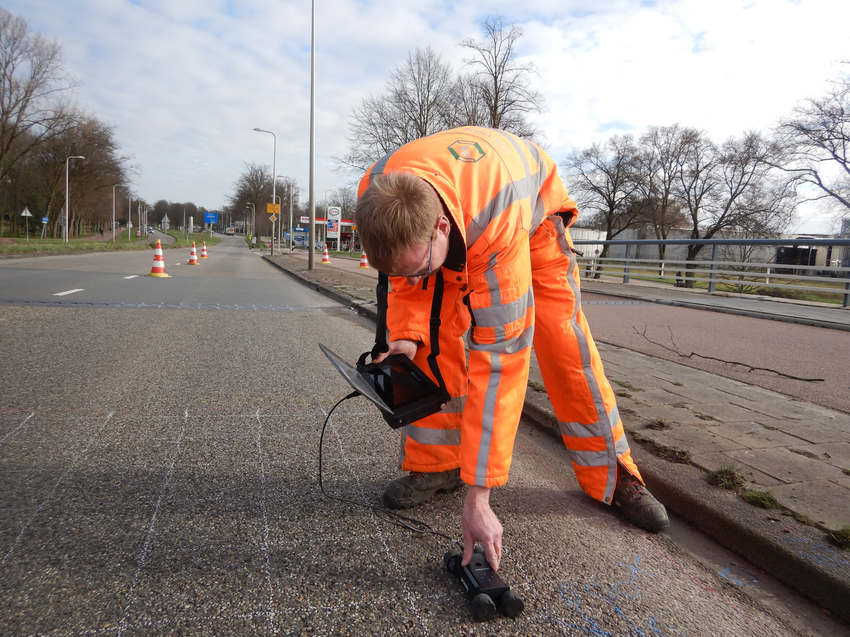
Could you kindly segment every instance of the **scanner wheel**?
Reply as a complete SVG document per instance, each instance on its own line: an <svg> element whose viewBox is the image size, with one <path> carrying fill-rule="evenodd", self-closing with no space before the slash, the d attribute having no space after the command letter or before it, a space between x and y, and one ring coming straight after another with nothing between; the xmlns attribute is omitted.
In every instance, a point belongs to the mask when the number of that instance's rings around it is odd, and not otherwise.
<svg viewBox="0 0 850 637"><path fill-rule="evenodd" d="M512 619L517 617L524 611L524 601L512 590L507 590L501 597L499 601L499 607L504 615Z"/></svg>
<svg viewBox="0 0 850 637"><path fill-rule="evenodd" d="M456 550L449 550L444 556L444 565L447 570L451 573L455 574L458 561L462 556L460 552Z"/></svg>
<svg viewBox="0 0 850 637"><path fill-rule="evenodd" d="M490 621L496 617L497 612L495 604L490 596L484 593L479 594L472 600L471 605L473 617L475 621L480 622Z"/></svg>

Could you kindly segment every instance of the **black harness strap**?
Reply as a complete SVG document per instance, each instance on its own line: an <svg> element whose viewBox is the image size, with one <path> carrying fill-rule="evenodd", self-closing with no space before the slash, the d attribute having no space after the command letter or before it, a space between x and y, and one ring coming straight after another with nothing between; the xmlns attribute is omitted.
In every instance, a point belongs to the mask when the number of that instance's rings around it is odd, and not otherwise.
<svg viewBox="0 0 850 637"><path fill-rule="evenodd" d="M450 398L437 361L440 352L439 337L439 329L441 325L440 313L442 304L444 285L442 273L439 269L434 275L435 282L429 323L430 331L431 351L427 358L428 365L439 386L443 402L448 403ZM380 354L388 351L386 318L388 306L389 277L384 273L380 271L376 290L377 302L377 316L375 344L370 352L364 352L357 361L358 368L366 364L366 357L371 354L373 360ZM427 290L428 276L423 281L423 290Z"/></svg>
<svg viewBox="0 0 850 637"><path fill-rule="evenodd" d="M442 303L444 286L444 282L441 268L435 274L435 282L432 303L430 322L430 331L431 351L427 359L430 368L439 385L443 400L446 404L450 399L446 386L438 365L437 358L440 352L439 337L439 329L441 325L441 320L440 315Z"/></svg>

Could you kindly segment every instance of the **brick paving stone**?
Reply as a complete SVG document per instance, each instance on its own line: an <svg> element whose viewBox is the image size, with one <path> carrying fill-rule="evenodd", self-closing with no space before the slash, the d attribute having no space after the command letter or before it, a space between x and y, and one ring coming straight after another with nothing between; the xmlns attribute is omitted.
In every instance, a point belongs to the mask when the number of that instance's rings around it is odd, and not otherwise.
<svg viewBox="0 0 850 637"><path fill-rule="evenodd" d="M850 499L850 490L827 480L805 482L789 484L775 487L772 491L773 495L781 502L786 503L789 508L796 512L804 515L816 523L832 528L839 528L846 525L850 525L850 517L848 517L846 507L842 503Z"/></svg>
<svg viewBox="0 0 850 637"><path fill-rule="evenodd" d="M723 467L735 467L738 472L745 481L745 488L750 489L765 490L778 485L784 485L785 483L767 474L752 467L743 465L727 453L704 453L692 458L692 464L706 471L715 471Z"/></svg>
<svg viewBox="0 0 850 637"><path fill-rule="evenodd" d="M706 430L691 426L674 427L668 430L661 430L641 429L640 433L650 438L658 444L671 447L678 447L697 455L720 452L732 452L748 449L743 445L737 442L712 433Z"/></svg>
<svg viewBox="0 0 850 637"><path fill-rule="evenodd" d="M818 455L820 459L840 469L846 469L850 472L850 442L830 442L832 443L814 444L809 446L808 449Z"/></svg>
<svg viewBox="0 0 850 637"><path fill-rule="evenodd" d="M734 423L723 423L709 428L710 432L736 442L748 448L754 449L781 446L785 447L799 444L800 440L779 430L769 429L756 422L738 422Z"/></svg>
<svg viewBox="0 0 850 637"><path fill-rule="evenodd" d="M787 484L798 482L818 480L827 480L835 476L838 470L830 465L781 448L771 448L767 449L749 449L741 451L733 451L728 454L738 462L762 471Z"/></svg>
<svg viewBox="0 0 850 637"><path fill-rule="evenodd" d="M812 444L840 442L850 442L850 435L843 432L828 425L812 422L788 420L789 421L773 421L770 425L777 426L779 430Z"/></svg>

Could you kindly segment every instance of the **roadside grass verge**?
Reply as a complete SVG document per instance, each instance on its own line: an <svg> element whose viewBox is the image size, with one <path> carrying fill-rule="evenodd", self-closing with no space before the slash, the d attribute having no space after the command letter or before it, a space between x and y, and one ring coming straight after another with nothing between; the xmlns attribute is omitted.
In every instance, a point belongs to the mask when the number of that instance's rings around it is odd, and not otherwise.
<svg viewBox="0 0 850 637"><path fill-rule="evenodd" d="M24 254L47 253L69 253L85 251L145 250L152 248L146 243L135 242L107 241L100 241L94 242L75 240L65 243L61 240L48 239L42 240L31 240L27 243L25 239L13 239L13 243L6 243L0 244L0 254Z"/></svg>
<svg viewBox="0 0 850 637"><path fill-rule="evenodd" d="M222 236L214 234L211 238L209 233L191 233L187 235L177 230L167 230L162 232L176 239L176 243L165 244L161 245L163 249L170 248L191 248L191 245L194 241L198 250L205 241L208 246L216 245L222 241Z"/></svg>
<svg viewBox="0 0 850 637"><path fill-rule="evenodd" d="M799 290L766 286L762 280L766 274L750 273L743 277L740 284L716 283L715 293L730 293L772 297L835 304L843 303L843 293L847 279L838 279L834 282L812 281L805 277L797 278L786 278L781 281L783 285L798 285L824 289L821 291ZM662 277L658 275L658 268L647 269L631 265L628 277L636 280L672 285L673 281L672 268L666 268L666 272L671 272ZM622 278L624 262L612 262L599 269L600 275ZM699 289L709 289L709 273L701 270L696 272L692 271L687 275L698 279L693 282L693 287ZM730 274L719 278L730 278Z"/></svg>

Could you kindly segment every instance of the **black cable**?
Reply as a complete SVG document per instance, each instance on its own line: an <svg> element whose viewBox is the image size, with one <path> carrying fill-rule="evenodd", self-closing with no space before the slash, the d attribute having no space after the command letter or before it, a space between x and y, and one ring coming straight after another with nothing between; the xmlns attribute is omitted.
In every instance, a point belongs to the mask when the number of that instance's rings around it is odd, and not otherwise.
<svg viewBox="0 0 850 637"><path fill-rule="evenodd" d="M370 509L384 516L382 519L394 525L419 533L436 535L449 540L454 544L460 545L456 540L441 532L433 529L427 524L417 519L402 515L389 509L328 494L324 489L323 482L323 441L326 428L330 418L335 409L346 400L359 396L359 392L355 391L339 400L333 407L327 415L322 428L320 436L319 459L319 467L318 476L320 489L323 495L328 498L366 508ZM410 525L418 525L418 528Z"/></svg>

